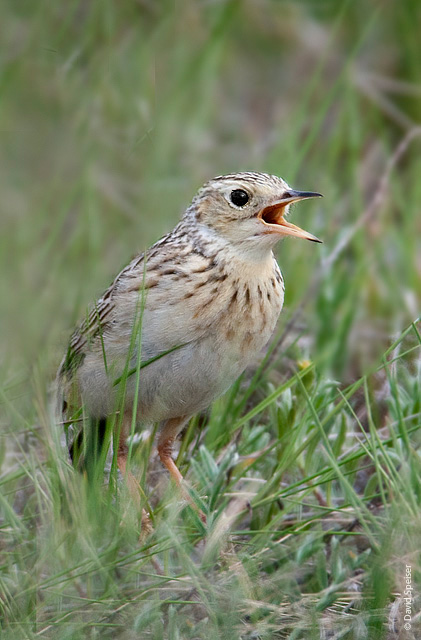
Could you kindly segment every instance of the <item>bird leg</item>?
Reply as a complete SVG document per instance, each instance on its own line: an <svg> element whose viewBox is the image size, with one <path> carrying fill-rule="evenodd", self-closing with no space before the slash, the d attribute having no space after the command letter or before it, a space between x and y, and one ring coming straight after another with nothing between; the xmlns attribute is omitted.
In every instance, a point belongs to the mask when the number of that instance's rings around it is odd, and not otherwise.
<svg viewBox="0 0 421 640"><path fill-rule="evenodd" d="M135 476L127 467L129 448L127 444L127 436L128 438L127 426L131 424L131 419L128 421L129 416L124 418L121 427L117 452L117 465L121 473L125 480L130 493L138 509L140 508L140 496L141 488L139 483ZM150 517L146 510L142 507L141 524L141 540L148 536L153 530L153 528Z"/></svg>
<svg viewBox="0 0 421 640"><path fill-rule="evenodd" d="M159 436L157 448L160 459L163 464L168 470L176 485L180 487L183 477L172 458L172 449L176 438L187 420L187 419L184 415L183 417L170 419L165 422L162 428Z"/></svg>
<svg viewBox="0 0 421 640"><path fill-rule="evenodd" d="M187 421L189 417L183 416L176 418L170 419L165 422L162 428L159 436L157 448L160 459L162 463L167 469L178 487L180 487L185 498L198 514L202 521L206 523L206 516L196 505L188 492L182 484L184 479L181 473L177 467L172 457L172 449L176 438Z"/></svg>

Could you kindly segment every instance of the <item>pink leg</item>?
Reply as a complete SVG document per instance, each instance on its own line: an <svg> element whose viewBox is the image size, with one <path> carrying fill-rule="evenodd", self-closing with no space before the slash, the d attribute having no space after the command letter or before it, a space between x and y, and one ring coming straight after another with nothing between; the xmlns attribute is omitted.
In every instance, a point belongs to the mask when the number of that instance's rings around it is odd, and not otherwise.
<svg viewBox="0 0 421 640"><path fill-rule="evenodd" d="M206 516L195 504L189 494L182 485L183 477L176 465L172 457L172 450L175 439L188 419L185 415L181 417L170 419L165 422L160 433L157 447L159 456L162 463L166 467L177 486L181 488L183 495L196 511L203 522L206 522Z"/></svg>
<svg viewBox="0 0 421 640"><path fill-rule="evenodd" d="M172 458L172 450L174 442L177 436L188 419L184 415L183 417L171 419L165 422L160 433L157 447L159 456L161 461L167 469L177 485L180 486L183 479L183 477Z"/></svg>

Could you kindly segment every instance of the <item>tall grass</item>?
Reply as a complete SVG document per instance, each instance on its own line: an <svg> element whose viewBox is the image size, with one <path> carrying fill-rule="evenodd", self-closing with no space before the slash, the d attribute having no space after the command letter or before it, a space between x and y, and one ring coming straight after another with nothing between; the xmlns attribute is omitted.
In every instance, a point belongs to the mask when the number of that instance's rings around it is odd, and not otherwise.
<svg viewBox="0 0 421 640"><path fill-rule="evenodd" d="M419 32L420 5L414 0L399 3L333 2L125 2L73 0L66 4L6 2L2 14L6 37L2 48L0 177L2 198L1 269L2 330L0 477L1 492L0 607L4 638L131 638L205 639L420 638L419 618L421 325L419 317L421 287L420 234ZM173 226L199 185L210 176L242 169L266 170L282 176L296 188L320 190L326 198L297 208L298 223L325 240L323 247L285 240L277 255L286 281L286 304L270 350L207 413L193 418L180 441L177 462L208 519L205 527L171 484L157 460L153 444L154 426L133 444L133 464L153 513L155 533L139 543L139 513L116 474L98 475L90 482L71 468L62 445L62 431L51 419L49 387L72 327L132 253L142 250ZM405 566L411 565L414 597L410 630L405 628Z"/></svg>

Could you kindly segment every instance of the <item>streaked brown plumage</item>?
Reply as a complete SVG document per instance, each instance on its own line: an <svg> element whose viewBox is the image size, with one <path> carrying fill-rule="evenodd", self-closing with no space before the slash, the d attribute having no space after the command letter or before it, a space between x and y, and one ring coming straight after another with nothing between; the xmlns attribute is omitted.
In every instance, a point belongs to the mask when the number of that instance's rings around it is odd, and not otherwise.
<svg viewBox="0 0 421 640"><path fill-rule="evenodd" d="M136 257L117 277L73 335L59 371L58 380L65 420L70 420L76 408L82 404L88 416L101 420L115 412L118 393L118 382L127 366L132 371L139 359L139 341L133 338L135 319L141 317L141 358L143 362L164 355L139 371L140 385L135 374L127 378L118 461L121 469L126 470L127 446L126 441L133 421L138 425L162 422L158 446L161 460L179 484L182 478L171 457L171 445L188 418L206 407L229 387L270 339L283 304L283 279L271 249L283 236L290 235L317 241L315 237L286 221L284 215L291 202L320 194L293 191L281 178L265 174L246 172L216 178L205 184L195 197L179 224L145 253Z"/></svg>

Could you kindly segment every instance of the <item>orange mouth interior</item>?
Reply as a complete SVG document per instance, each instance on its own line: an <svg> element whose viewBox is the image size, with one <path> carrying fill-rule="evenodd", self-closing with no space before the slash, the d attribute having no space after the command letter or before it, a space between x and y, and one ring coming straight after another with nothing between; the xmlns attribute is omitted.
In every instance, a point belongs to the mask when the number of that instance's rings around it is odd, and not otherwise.
<svg viewBox="0 0 421 640"><path fill-rule="evenodd" d="M287 221L284 217L285 207L292 201L286 202L288 203L282 202L266 207L259 212L257 216L262 222L264 224L268 226L267 233L277 233L281 235L294 237L309 240L313 242L322 242L318 238L297 226Z"/></svg>
<svg viewBox="0 0 421 640"><path fill-rule="evenodd" d="M260 212L259 212L258 216L264 223L274 225L272 224L281 225L285 222L283 215L285 209L285 205L276 204L265 208Z"/></svg>

